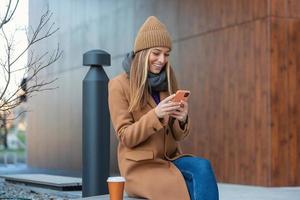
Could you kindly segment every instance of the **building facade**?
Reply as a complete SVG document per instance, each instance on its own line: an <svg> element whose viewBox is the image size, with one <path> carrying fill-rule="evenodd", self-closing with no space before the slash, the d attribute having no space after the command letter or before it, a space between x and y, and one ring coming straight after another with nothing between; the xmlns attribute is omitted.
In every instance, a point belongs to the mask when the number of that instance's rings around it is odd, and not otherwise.
<svg viewBox="0 0 300 200"><path fill-rule="evenodd" d="M141 25L148 16L155 15L166 25L173 39L173 49L171 55L171 60L181 88L191 90L190 106L191 134L182 144L185 151L211 160L219 182L272 186L300 185L300 108L296 100L300 98L300 69L300 2L296 0L245 0L241 1L231 0L226 1L220 0L154 0L150 1L136 0L91 0L87 1L75 0L60 1L56 0L29 0L29 24L34 25L43 11L48 7L53 13L53 20L60 29L58 33L36 48L41 50L54 49L58 42L63 51L63 58L43 74L44 78L59 78L55 85L59 86L57 90L41 93L30 99L29 104L32 111L29 115L28 162L29 166L75 170L82 170L82 120L81 116L82 102L82 81L89 68L82 66L82 54L90 49L103 49L112 55L112 66L104 69L111 79L123 71L121 65L124 55L132 50L136 33ZM112 128L111 133L111 173L118 173L116 158L116 149L117 141Z"/></svg>

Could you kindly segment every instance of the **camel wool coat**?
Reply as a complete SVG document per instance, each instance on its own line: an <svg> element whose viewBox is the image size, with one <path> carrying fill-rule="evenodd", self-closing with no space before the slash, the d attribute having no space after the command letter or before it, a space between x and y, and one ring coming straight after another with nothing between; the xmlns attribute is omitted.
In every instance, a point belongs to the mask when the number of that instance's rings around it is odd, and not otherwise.
<svg viewBox="0 0 300 200"><path fill-rule="evenodd" d="M187 187L184 179L181 173L171 161L179 157L183 156L180 149L178 142L184 138L189 134L189 130L190 122L186 123L183 129L180 126L178 121L173 118L161 121L156 115L154 110L156 106L154 99L150 96L146 107L139 111L129 112L129 81L127 73L124 73L109 81L109 106L112 122L119 141L118 150L118 163L121 175L125 177L126 181L125 186L125 190L129 196L146 198L152 200L188 200L190 199ZM169 96L168 92L160 92L160 96L161 100Z"/></svg>

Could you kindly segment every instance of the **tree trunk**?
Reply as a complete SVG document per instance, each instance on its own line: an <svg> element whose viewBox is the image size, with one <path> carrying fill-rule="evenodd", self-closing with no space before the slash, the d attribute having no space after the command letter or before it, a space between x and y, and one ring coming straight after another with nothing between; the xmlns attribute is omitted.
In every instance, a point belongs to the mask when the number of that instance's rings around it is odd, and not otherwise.
<svg viewBox="0 0 300 200"><path fill-rule="evenodd" d="M4 134L3 138L3 142L5 149L8 149L7 138L8 132L6 120L6 116L4 116L3 123Z"/></svg>

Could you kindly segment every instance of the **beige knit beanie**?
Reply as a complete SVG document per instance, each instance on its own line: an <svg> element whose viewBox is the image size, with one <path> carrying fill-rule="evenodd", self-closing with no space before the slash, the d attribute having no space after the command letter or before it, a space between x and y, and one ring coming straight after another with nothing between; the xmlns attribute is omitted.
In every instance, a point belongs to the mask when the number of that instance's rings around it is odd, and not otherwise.
<svg viewBox="0 0 300 200"><path fill-rule="evenodd" d="M155 47L168 47L171 51L172 44L170 35L167 30L164 24L159 21L156 17L150 15L141 27L138 32L135 40L134 49L134 53L136 53L139 51L150 48Z"/></svg>

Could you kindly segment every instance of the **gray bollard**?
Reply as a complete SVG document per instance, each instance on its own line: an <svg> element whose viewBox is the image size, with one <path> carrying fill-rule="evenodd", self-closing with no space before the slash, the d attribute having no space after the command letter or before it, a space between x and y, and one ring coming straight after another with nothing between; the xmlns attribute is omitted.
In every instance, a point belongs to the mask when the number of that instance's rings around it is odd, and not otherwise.
<svg viewBox="0 0 300 200"><path fill-rule="evenodd" d="M100 50L91 50L83 54L83 65L87 66L91 66L83 81L83 92L82 115L82 124L83 122L82 137L83 141L82 145L83 155L82 192L82 196L85 197L108 194L108 190L106 180L109 175L110 151L110 118L108 104L108 83L109 79L106 74L102 66L110 66L111 57L107 52Z"/></svg>

